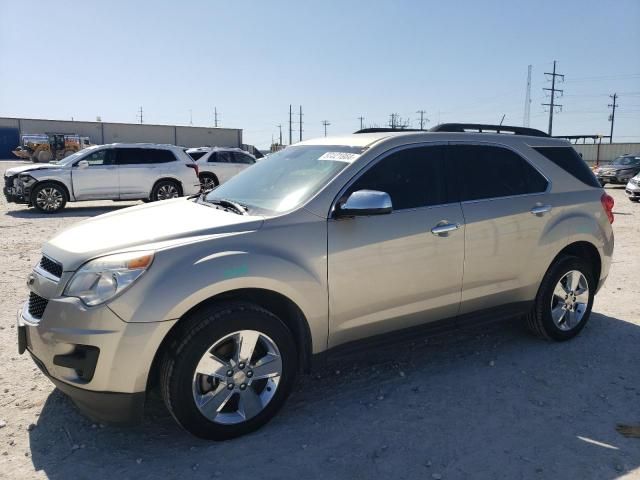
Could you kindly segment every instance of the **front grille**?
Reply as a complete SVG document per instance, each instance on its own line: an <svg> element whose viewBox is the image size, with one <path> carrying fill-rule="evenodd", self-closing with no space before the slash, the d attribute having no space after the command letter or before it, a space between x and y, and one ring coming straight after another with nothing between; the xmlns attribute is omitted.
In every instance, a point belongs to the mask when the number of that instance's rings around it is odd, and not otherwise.
<svg viewBox="0 0 640 480"><path fill-rule="evenodd" d="M12 188L13 186L13 181L15 176L6 176L4 177L5 183L5 187L8 188Z"/></svg>
<svg viewBox="0 0 640 480"><path fill-rule="evenodd" d="M43 256L39 264L40 268L58 278L62 277L63 269L62 265L52 260L45 256Z"/></svg>
<svg viewBox="0 0 640 480"><path fill-rule="evenodd" d="M48 304L48 300L43 298L39 296L33 292L30 292L28 310L31 316L38 319L42 318L42 316Z"/></svg>

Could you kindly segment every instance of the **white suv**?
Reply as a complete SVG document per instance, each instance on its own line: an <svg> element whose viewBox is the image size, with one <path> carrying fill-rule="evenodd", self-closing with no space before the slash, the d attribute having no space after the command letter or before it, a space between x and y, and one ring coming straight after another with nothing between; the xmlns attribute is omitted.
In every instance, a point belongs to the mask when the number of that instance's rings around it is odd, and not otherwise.
<svg viewBox="0 0 640 480"><path fill-rule="evenodd" d="M204 190L209 190L227 181L232 177L256 162L256 158L247 152L238 148L220 148L216 147L211 149L210 151L197 160L199 171L199 177Z"/></svg>
<svg viewBox="0 0 640 480"><path fill-rule="evenodd" d="M5 172L4 194L8 201L27 204L44 213L55 213L63 209L68 201L97 200L135 200L154 201L199 193L198 165L181 148L170 145L144 144L110 144L87 148L54 163L11 168Z"/></svg>

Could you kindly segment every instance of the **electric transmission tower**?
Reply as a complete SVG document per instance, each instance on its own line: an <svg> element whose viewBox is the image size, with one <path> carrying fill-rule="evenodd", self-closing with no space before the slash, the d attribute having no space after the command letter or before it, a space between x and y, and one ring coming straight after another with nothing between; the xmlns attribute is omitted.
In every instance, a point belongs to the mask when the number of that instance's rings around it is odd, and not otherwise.
<svg viewBox="0 0 640 480"><path fill-rule="evenodd" d="M563 90L556 88L556 77L559 77L562 82L564 81L564 75L556 73L556 62L554 59L553 66L553 73L545 72L545 75L551 76L551 80L552 84L551 88L542 88L546 91L550 91L550 103L544 103L541 105L549 107L549 120L548 133L551 137L553 126L553 117L555 108L559 107L560 111L562 111L562 105L555 103L556 93L559 93L559 97L563 95Z"/></svg>
<svg viewBox="0 0 640 480"><path fill-rule="evenodd" d="M429 120L429 119L424 117L424 116L426 113L426 111L424 110L419 110L415 113L419 113L420 115L420 130L423 130L424 123L428 122Z"/></svg>
<svg viewBox="0 0 640 480"><path fill-rule="evenodd" d="M137 116L139 117L140 123L141 125L143 122L143 107L141 106L140 105L139 110Z"/></svg>
<svg viewBox="0 0 640 480"><path fill-rule="evenodd" d="M327 126L331 125L331 124L328 120L324 120L323 119L322 124L324 128L324 135L326 138L327 134Z"/></svg>

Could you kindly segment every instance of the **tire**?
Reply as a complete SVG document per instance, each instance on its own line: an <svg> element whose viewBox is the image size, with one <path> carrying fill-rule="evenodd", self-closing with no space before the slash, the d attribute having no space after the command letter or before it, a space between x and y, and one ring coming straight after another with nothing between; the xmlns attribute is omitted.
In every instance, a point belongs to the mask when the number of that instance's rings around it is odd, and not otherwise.
<svg viewBox="0 0 640 480"><path fill-rule="evenodd" d="M65 206L68 200L65 189L58 184L53 182L44 182L36 186L36 187L31 194L31 204L40 212L50 214L56 213L62 210Z"/></svg>
<svg viewBox="0 0 640 480"><path fill-rule="evenodd" d="M38 152L37 156L38 162L42 163L46 163L50 161L52 158L52 153L48 151L43 150L39 152Z"/></svg>
<svg viewBox="0 0 640 480"><path fill-rule="evenodd" d="M156 201L163 200L180 197L182 193L180 185L176 181L170 180L164 180L157 182L152 191L150 198L151 201Z"/></svg>
<svg viewBox="0 0 640 480"><path fill-rule="evenodd" d="M197 437L213 440L225 440L252 432L267 423L283 405L291 391L297 371L297 350L291 333L279 318L263 308L247 303L234 302L205 308L196 312L186 319L164 354L160 369L160 388L165 403L170 413L183 428ZM258 338L253 356L243 365L241 361L246 359L235 354L240 337L245 339ZM262 375L269 370L281 372L269 378L257 378L252 371L261 368ZM208 353L215 352L218 361L212 360ZM203 368L212 375L196 373ZM261 365L255 362L263 362L265 358L273 359ZM209 360L206 366L202 364L205 357Z"/></svg>
<svg viewBox="0 0 640 480"><path fill-rule="evenodd" d="M640 202L640 199L638 198L633 198L629 197L629 200L634 203L636 203Z"/></svg>
<svg viewBox="0 0 640 480"><path fill-rule="evenodd" d="M576 336L585 326L590 316L597 284L593 274L592 266L583 259L572 256L562 256L554 262L545 275L540 286L532 311L526 317L527 326L535 335L549 340L562 341L568 340ZM581 281L575 283L571 286L571 280L577 278ZM570 308L563 313L566 307ZM583 291L586 285L587 291ZM571 310L572 306L576 310ZM558 317L562 318L559 322Z"/></svg>
<svg viewBox="0 0 640 480"><path fill-rule="evenodd" d="M208 174L202 173L204 174L200 174L200 180L201 186L203 191L207 191L212 189L218 186L219 182L216 176L212 174Z"/></svg>

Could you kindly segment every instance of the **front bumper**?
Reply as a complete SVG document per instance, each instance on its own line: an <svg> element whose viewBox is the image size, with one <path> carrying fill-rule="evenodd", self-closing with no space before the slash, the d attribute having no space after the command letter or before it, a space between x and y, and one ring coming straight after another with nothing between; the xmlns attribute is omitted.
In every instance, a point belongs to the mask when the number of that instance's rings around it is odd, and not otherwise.
<svg viewBox="0 0 640 480"><path fill-rule="evenodd" d="M621 174L614 172L610 173L600 173L596 174L597 179L602 183L619 184L627 184L628 181L635 176L635 173Z"/></svg>
<svg viewBox="0 0 640 480"><path fill-rule="evenodd" d="M60 390L69 395L83 413L96 420L114 423L130 423L141 418L148 378L153 361L162 341L176 321L142 323L124 322L107 306L87 307L77 298L60 296L65 280L58 282L41 275L37 269L31 273L29 287L35 294L49 300L40 318L34 318L29 312L28 301L17 314L19 350L28 351L40 369ZM66 271L62 278L68 277Z"/></svg>
<svg viewBox="0 0 640 480"><path fill-rule="evenodd" d="M628 197L632 199L640 199L640 184L637 185L630 182L626 185L625 191Z"/></svg>

